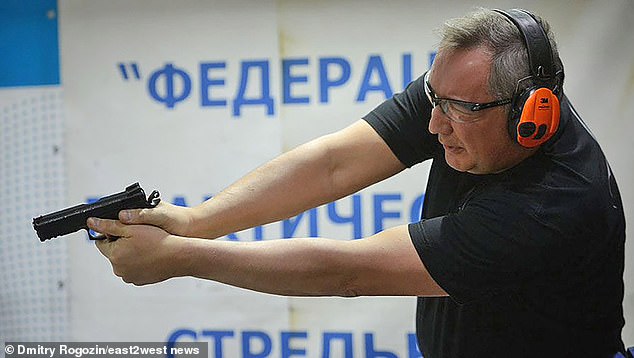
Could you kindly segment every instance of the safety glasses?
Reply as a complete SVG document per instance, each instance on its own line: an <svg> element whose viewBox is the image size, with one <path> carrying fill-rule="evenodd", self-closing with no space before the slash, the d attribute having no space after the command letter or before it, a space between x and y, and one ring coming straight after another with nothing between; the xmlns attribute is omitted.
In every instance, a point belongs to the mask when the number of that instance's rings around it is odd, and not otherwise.
<svg viewBox="0 0 634 358"><path fill-rule="evenodd" d="M498 100L486 103L477 103L438 97L435 93L429 82L429 75L430 71L427 71L424 76L424 87L425 93L434 108L439 105L446 117L455 122L462 123L472 123L484 118L479 112L485 109L505 105L511 103L512 99L506 99Z"/></svg>

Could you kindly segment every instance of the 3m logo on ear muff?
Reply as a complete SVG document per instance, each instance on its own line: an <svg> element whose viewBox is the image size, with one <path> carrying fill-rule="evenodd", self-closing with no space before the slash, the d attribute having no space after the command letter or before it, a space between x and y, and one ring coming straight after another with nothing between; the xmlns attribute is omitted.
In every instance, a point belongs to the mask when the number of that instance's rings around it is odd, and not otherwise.
<svg viewBox="0 0 634 358"><path fill-rule="evenodd" d="M545 142L554 135L559 125L560 113L559 99L550 89L542 87L537 89L531 93L524 103L520 116L515 128L516 138L515 138L520 145L529 148L535 147Z"/></svg>

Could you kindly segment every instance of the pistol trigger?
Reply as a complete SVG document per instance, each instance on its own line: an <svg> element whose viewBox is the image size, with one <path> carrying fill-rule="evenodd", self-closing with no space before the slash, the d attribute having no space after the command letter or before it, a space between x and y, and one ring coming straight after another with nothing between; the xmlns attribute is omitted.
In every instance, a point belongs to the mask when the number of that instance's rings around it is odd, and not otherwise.
<svg viewBox="0 0 634 358"><path fill-rule="evenodd" d="M94 231L86 227L87 234L90 240L96 241L99 240L103 240L107 237L104 235L93 235Z"/></svg>
<svg viewBox="0 0 634 358"><path fill-rule="evenodd" d="M99 241L106 240L111 241L115 241L120 237L115 236L101 235L92 235L91 232L95 232L87 228L88 235L90 240L93 241Z"/></svg>

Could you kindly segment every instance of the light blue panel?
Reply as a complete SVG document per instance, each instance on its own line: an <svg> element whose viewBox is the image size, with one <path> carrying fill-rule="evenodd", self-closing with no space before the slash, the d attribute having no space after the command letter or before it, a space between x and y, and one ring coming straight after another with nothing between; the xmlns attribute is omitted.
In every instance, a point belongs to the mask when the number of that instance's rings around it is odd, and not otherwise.
<svg viewBox="0 0 634 358"><path fill-rule="evenodd" d="M60 84L59 47L58 42L58 13L56 0L1 0L0 8L0 87L55 85Z"/></svg>

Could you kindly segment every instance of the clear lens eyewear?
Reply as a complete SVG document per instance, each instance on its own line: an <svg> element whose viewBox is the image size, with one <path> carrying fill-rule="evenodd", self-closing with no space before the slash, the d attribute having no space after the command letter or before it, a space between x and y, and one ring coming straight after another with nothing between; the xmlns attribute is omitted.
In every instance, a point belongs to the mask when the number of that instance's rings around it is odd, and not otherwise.
<svg viewBox="0 0 634 358"><path fill-rule="evenodd" d="M440 98L436 95L429 82L429 71L424 74L424 89L427 96L433 107L439 106L444 114L451 120L460 123L466 123L475 122L483 118L478 112L485 109L505 105L511 103L512 99L506 99L498 100L486 103L477 103L445 98Z"/></svg>

